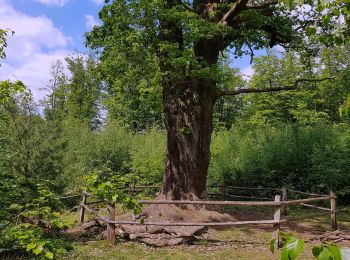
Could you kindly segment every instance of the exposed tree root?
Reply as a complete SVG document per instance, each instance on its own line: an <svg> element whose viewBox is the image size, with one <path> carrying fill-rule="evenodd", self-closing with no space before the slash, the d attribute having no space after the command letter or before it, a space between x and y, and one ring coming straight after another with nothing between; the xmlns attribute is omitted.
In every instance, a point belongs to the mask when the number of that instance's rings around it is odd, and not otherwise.
<svg viewBox="0 0 350 260"><path fill-rule="evenodd" d="M142 214L134 217L130 214L118 216L118 220L130 220L133 218L137 221L143 219L145 223L150 222L186 222L197 223L220 222L233 221L232 216L201 206L200 207L191 205L181 206L160 204L162 205L151 205L143 209ZM125 225L118 226L119 234L122 238L139 241L150 245L159 246L166 246L179 244L194 240L196 236L200 235L208 229L204 226L147 226Z"/></svg>

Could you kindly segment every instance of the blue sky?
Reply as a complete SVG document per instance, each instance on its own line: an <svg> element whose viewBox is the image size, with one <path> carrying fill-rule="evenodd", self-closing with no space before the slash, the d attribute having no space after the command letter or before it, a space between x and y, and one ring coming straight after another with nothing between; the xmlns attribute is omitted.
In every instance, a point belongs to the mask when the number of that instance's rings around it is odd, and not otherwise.
<svg viewBox="0 0 350 260"><path fill-rule="evenodd" d="M32 90L35 100L43 98L46 94L43 89L49 84L51 64L57 60L62 60L67 56L75 51L87 51L84 45L84 33L90 30L95 25L99 23L98 14L104 2L103 0L0 0L0 28L10 29L15 31L15 35L8 38L8 46L6 50L7 55L7 59L1 62L0 73L0 80L10 79L13 80L20 79ZM242 73L250 75L252 72L248 57L239 60L234 64L242 69Z"/></svg>
<svg viewBox="0 0 350 260"><path fill-rule="evenodd" d="M84 32L90 30L92 25L96 24L98 19L98 13L102 6L104 1L102 0L12 0L7 2L11 4L16 10L32 17L45 16L51 20L55 26L71 39L68 47L73 49L74 48L81 50L85 50L83 46L84 40Z"/></svg>
<svg viewBox="0 0 350 260"><path fill-rule="evenodd" d="M8 38L8 46L6 50L7 57L5 61L1 61L0 74L0 80L8 79L13 80L20 79L32 90L35 100L43 98L46 94L43 89L49 84L50 72L50 67L52 63L58 60L62 60L75 51L86 51L84 44L84 33L89 30L96 24L98 24L98 13L102 6L104 0L0 0L0 28L10 29L15 31L15 35Z"/></svg>

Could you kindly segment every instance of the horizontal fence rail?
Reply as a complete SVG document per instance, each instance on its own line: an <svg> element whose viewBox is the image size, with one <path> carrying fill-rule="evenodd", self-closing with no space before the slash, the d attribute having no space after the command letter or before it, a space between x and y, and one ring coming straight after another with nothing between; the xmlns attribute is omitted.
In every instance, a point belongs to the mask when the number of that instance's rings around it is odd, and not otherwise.
<svg viewBox="0 0 350 260"><path fill-rule="evenodd" d="M116 224L121 225L142 225L146 226L150 225L161 226L229 226L242 225L246 225L273 224L279 224L287 221L285 220L281 220L277 221L273 220L261 220L259 221L246 221L224 222L205 222L201 223L193 222L194 223L188 222L144 222L122 221L108 221L108 223Z"/></svg>
<svg viewBox="0 0 350 260"><path fill-rule="evenodd" d="M177 200L171 200L173 201L165 200L140 200L139 203L142 204L159 204L180 205L217 205L238 206L274 206L278 207L282 204L281 202L269 201L248 201L250 202L242 201L197 201Z"/></svg>
<svg viewBox="0 0 350 260"><path fill-rule="evenodd" d="M213 188L220 188L221 193L215 195L220 195L224 199L226 197L231 198L268 199L270 198L260 198L255 196L247 197L243 196L226 194L227 189L233 188L234 189L261 190L278 191L280 195L275 195L274 201L229 201L223 200L219 201L215 200L211 201L167 200L138 200L141 205L205 205L228 206L246 206L271 207L275 208L273 220L266 220L219 222L207 222L203 223L189 222L158 222L136 221L127 221L115 220L115 205L111 205L107 201L101 200L87 202L88 197L96 197L88 192L83 191L82 203L80 205L81 209L80 216L80 223L84 222L85 211L89 212L97 219L107 224L107 239L114 244L116 235L115 231L116 225L133 225L156 226L225 226L248 225L258 225L269 224L274 226L273 238L279 243L279 231L281 224L288 220L281 219L281 215L286 214L288 205L298 205L315 209L328 213L331 217L332 228L337 230L336 213L336 195L331 191L329 195L316 194L292 190L288 190L284 187L280 189L270 188L256 188L218 185L216 186L206 186ZM88 205L106 203L108 217L101 216L95 211L88 207ZM314 197L291 200L287 200L287 192L310 196ZM133 191L138 188L142 189L147 188L160 188L157 186L125 186L119 188ZM323 207L307 204L314 202L319 202L322 201L330 201L330 208Z"/></svg>

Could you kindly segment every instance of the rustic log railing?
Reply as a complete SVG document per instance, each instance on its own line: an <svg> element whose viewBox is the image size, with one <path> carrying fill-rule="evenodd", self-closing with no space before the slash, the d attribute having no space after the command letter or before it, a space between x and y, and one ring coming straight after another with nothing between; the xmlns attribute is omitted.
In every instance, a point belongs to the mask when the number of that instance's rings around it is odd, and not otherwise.
<svg viewBox="0 0 350 260"><path fill-rule="evenodd" d="M282 223L288 221L280 218L282 214L287 212L287 205L299 205L312 208L330 213L331 219L331 225L334 230L337 229L336 210L336 195L331 190L330 195L317 194L302 192L299 193L303 195L312 195L315 197L292 200L287 200L287 188L278 189L258 188L247 188L250 190L256 189L261 190L270 190L279 191L282 195L275 195L274 201L204 201L156 200L140 200L139 203L143 205L158 204L187 205L207 205L230 206L251 206L274 207L275 209L273 217L273 220L240 221L230 222L210 222L200 223L178 222L172 222L122 221L115 220L115 206L110 204L106 201L100 201L87 202L88 197L94 197L93 195L83 191L83 197L81 205L80 222L84 222L85 211L90 213L100 220L107 224L107 238L110 243L115 244L116 235L115 230L116 225L124 225L167 226L225 226L248 225L253 225L272 224L274 228L273 237L276 241L277 245L279 244L279 231ZM88 205L105 202L108 214L108 217L101 216L96 212L89 208ZM326 208L308 204L308 202L330 201L330 208ZM137 186L132 186L131 192L138 188ZM216 186L227 192L226 191L227 185L224 190L220 186ZM226 194L222 194L222 198L225 198ZM291 191L296 193L299 191Z"/></svg>

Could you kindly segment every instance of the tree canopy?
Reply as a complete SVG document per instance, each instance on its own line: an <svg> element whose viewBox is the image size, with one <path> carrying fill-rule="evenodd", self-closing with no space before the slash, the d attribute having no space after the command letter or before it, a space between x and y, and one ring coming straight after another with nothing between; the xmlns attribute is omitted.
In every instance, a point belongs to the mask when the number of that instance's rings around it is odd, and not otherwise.
<svg viewBox="0 0 350 260"><path fill-rule="evenodd" d="M277 79L280 84L260 85L244 88L237 86L227 86L227 78L232 77L232 70L225 68L228 61L234 65L234 58L247 54L253 57L256 50L269 48L279 45L289 50L303 50L317 52L321 45L341 45L348 40L349 3L342 1L289 1L265 0L259 1L239 0L235 1L223 0L198 0L190 1L172 0L160 1L132 0L130 1L108 1L99 13L103 25L97 26L86 36L88 46L96 50L101 61L100 68L108 90L123 96L124 103L128 103L130 93L136 93L138 106L130 106L131 111L138 110L141 103L151 115L155 110L145 100L151 99L159 102L161 88L165 127L167 131L167 158L162 193L165 197L176 198L200 198L206 196L205 184L210 157L210 142L213 125L213 117L215 104L218 98L227 95L232 96L247 93L293 90L307 82L317 82L325 79L315 78L311 72L305 79L290 62L291 71Z"/></svg>

